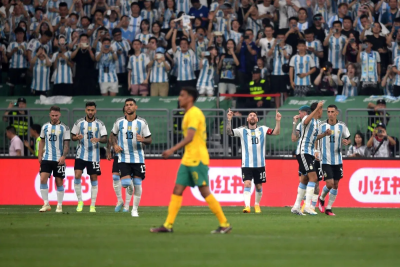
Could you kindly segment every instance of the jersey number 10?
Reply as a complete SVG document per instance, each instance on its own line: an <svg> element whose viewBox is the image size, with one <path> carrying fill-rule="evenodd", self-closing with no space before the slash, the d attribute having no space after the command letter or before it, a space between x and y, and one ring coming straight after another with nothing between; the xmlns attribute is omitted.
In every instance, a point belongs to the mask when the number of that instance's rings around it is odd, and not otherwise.
<svg viewBox="0 0 400 267"><path fill-rule="evenodd" d="M259 142L259 141L258 137L252 137L252 144L255 145L253 144L258 144Z"/></svg>

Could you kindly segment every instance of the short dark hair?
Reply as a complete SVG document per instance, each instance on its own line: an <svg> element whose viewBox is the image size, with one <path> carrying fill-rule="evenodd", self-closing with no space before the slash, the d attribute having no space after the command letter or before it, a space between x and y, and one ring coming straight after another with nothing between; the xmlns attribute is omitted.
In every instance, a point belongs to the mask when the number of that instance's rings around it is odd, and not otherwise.
<svg viewBox="0 0 400 267"><path fill-rule="evenodd" d="M361 15L359 19L360 19L360 21L365 18L369 19L368 18L368 16L364 14L362 15Z"/></svg>
<svg viewBox="0 0 400 267"><path fill-rule="evenodd" d="M7 126L6 129L6 131L8 131L15 135L16 134L16 130L14 126Z"/></svg>
<svg viewBox="0 0 400 267"><path fill-rule="evenodd" d="M359 135L362 139L362 143L361 143L363 147L365 144L365 139L364 134L359 131L357 131L354 136L354 145L356 145L355 139L356 135Z"/></svg>
<svg viewBox="0 0 400 267"><path fill-rule="evenodd" d="M199 95L198 90L193 87L184 87L180 90L185 91L189 94L187 95L189 95L193 97L193 101L194 103L197 99Z"/></svg>
<svg viewBox="0 0 400 267"><path fill-rule="evenodd" d="M125 104L128 102L132 101L133 102L136 104L136 103L135 99L131 98L127 98L125 101Z"/></svg>
<svg viewBox="0 0 400 267"><path fill-rule="evenodd" d="M66 2L62 2L59 4L59 8L62 7L67 7L68 9L68 4Z"/></svg>
<svg viewBox="0 0 400 267"><path fill-rule="evenodd" d="M89 38L88 34L84 33L83 32L80 36L80 38L85 37Z"/></svg>
<svg viewBox="0 0 400 267"><path fill-rule="evenodd" d="M300 39L299 41L298 39L298 44L296 45L304 44L302 45L306 45L306 42L304 40Z"/></svg>
<svg viewBox="0 0 400 267"><path fill-rule="evenodd" d="M353 22L353 20L350 16L346 16L343 18L343 22L345 20L351 20L349 21Z"/></svg>
<svg viewBox="0 0 400 267"><path fill-rule="evenodd" d="M274 30L274 28L271 24L267 24L264 29L265 31L265 28L272 28L270 29Z"/></svg>
<svg viewBox="0 0 400 267"><path fill-rule="evenodd" d="M77 20L79 19L79 15L76 13L71 13L69 16L70 19L72 16L75 16Z"/></svg>
<svg viewBox="0 0 400 267"><path fill-rule="evenodd" d="M103 39L102 42L108 41L111 42L111 39L106 37L106 38Z"/></svg>
<svg viewBox="0 0 400 267"><path fill-rule="evenodd" d="M53 33L49 30L46 30L44 33L45 36L52 38L53 37Z"/></svg>
<svg viewBox="0 0 400 267"><path fill-rule="evenodd" d="M54 105L50 107L50 113L52 111L56 111L60 112L60 107Z"/></svg>
<svg viewBox="0 0 400 267"><path fill-rule="evenodd" d="M253 110L251 110L250 109L249 114L253 113L258 117L257 111Z"/></svg>
<svg viewBox="0 0 400 267"><path fill-rule="evenodd" d="M91 101L92 102L86 102L86 106L85 104L86 107L90 106L94 106L96 108L97 107L95 102Z"/></svg>
<svg viewBox="0 0 400 267"><path fill-rule="evenodd" d="M306 29L304 32L305 35L312 34L314 34L314 31L313 30L309 28L310 29Z"/></svg>
<svg viewBox="0 0 400 267"><path fill-rule="evenodd" d="M97 13L101 13L102 17L104 15L103 11L99 9L96 9L96 10L93 15L94 17Z"/></svg>
<svg viewBox="0 0 400 267"><path fill-rule="evenodd" d="M250 33L254 34L254 31L253 30L248 28L248 29L245 30L245 34L247 32L252 32Z"/></svg>
<svg viewBox="0 0 400 267"><path fill-rule="evenodd" d="M306 9L302 7L298 9L300 10L297 11L297 13L302 10L306 12L306 15L308 15L308 13Z"/></svg>
<svg viewBox="0 0 400 267"><path fill-rule="evenodd" d="M330 105L326 108L335 108L335 110L338 110L337 106L333 104Z"/></svg>
<svg viewBox="0 0 400 267"><path fill-rule="evenodd" d="M135 4L136 5L140 8L140 6L138 2L133 2L130 7L132 8Z"/></svg>
<svg viewBox="0 0 400 267"><path fill-rule="evenodd" d="M132 45L134 42L139 42L141 45L142 43L140 39L135 39L132 41Z"/></svg>
<svg viewBox="0 0 400 267"><path fill-rule="evenodd" d="M148 42L149 44L151 40L156 40L157 43L158 39L155 37L153 36L149 38Z"/></svg>
<svg viewBox="0 0 400 267"><path fill-rule="evenodd" d="M337 20L333 22L332 25L333 26L336 24L340 24L340 26L342 26L342 22L339 20Z"/></svg>
<svg viewBox="0 0 400 267"><path fill-rule="evenodd" d="M317 107L318 105L318 102L313 102L310 107L312 113Z"/></svg>
<svg viewBox="0 0 400 267"><path fill-rule="evenodd" d="M41 126L38 124L33 124L32 126L31 124L31 129L35 131L35 132L39 134L41 131Z"/></svg>

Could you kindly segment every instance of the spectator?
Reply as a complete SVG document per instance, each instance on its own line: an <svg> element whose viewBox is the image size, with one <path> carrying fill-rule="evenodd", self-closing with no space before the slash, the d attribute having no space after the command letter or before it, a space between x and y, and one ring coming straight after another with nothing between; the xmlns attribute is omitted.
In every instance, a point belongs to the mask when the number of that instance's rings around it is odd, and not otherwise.
<svg viewBox="0 0 400 267"><path fill-rule="evenodd" d="M33 150L30 144L31 143L26 140L24 140L24 144L25 148L29 150L31 154L35 156L36 157L38 157L39 148L39 144L41 139L40 136L41 126L37 124L32 124L30 130L30 135L33 140L35 140L34 144L34 148ZM28 153L25 153L25 155L28 155Z"/></svg>
<svg viewBox="0 0 400 267"><path fill-rule="evenodd" d="M330 28L334 27L334 22L339 21L342 23L344 18L347 16L348 16L348 8L349 10L348 4L343 2L344 3L340 3L338 7L338 14L330 17L329 21L328 22L328 27Z"/></svg>
<svg viewBox="0 0 400 267"><path fill-rule="evenodd" d="M379 52L381 63L380 63L383 74L384 73L386 73L386 69L389 61L387 46L387 41L385 37L380 35L381 29L381 25L377 22L376 22L372 24L372 30L373 34L372 35L368 35L364 40L368 39L372 44L372 50Z"/></svg>
<svg viewBox="0 0 400 267"><path fill-rule="evenodd" d="M79 43L76 49L71 55L71 60L75 62L76 69L76 73L74 83L74 95L96 95L95 86L95 67L94 63L95 59L95 49L91 48L89 42L89 38L87 34L82 34L80 37Z"/></svg>
<svg viewBox="0 0 400 267"><path fill-rule="evenodd" d="M317 87L316 88L317 95L328 96L333 96L337 94L338 78L339 77L332 73L332 63L328 62L325 62L322 67L319 74L315 80L313 84ZM342 69L340 69L338 73L340 73Z"/></svg>
<svg viewBox="0 0 400 267"><path fill-rule="evenodd" d="M360 132L358 130L354 136L354 140L353 145L350 146L348 151L347 152L347 156L350 157L363 157L367 156L367 148L365 145L364 135Z"/></svg>
<svg viewBox="0 0 400 267"><path fill-rule="evenodd" d="M111 9L106 12L111 12L110 15L105 17L105 26L111 33L112 31L112 30L116 28L120 21L119 18L120 16L119 11L120 13L119 8L115 7L111 7L109 8ZM108 15L108 13L106 14Z"/></svg>
<svg viewBox="0 0 400 267"><path fill-rule="evenodd" d="M315 65L314 61L311 56L306 54L306 46L305 41L301 40L297 44L298 54L292 57L290 61L290 79L291 85L294 90L295 96L306 96L308 91L311 89L311 81L310 76L315 70Z"/></svg>
<svg viewBox="0 0 400 267"><path fill-rule="evenodd" d="M240 64L237 56L235 52L236 50L236 46L235 41L231 39L227 41L225 52L226 50L226 53L222 55L219 61L220 80L218 85L219 93L222 94L228 93L229 94L233 94L236 92L237 74L237 68Z"/></svg>
<svg viewBox="0 0 400 267"><path fill-rule="evenodd" d="M202 57L199 64L200 70L199 78L197 84L197 89L202 96L206 95L210 97L214 95L214 76L216 72L217 68L217 62L219 61L218 52L215 47L211 46L212 47L208 47L207 52L202 52Z"/></svg>
<svg viewBox="0 0 400 267"><path fill-rule="evenodd" d="M104 34L104 16L102 11L100 10L96 10L94 13L94 17L92 21L92 24L89 25L87 33L90 38L90 44L93 45L94 41L99 38L98 35L98 31L103 32L103 36Z"/></svg>
<svg viewBox="0 0 400 267"><path fill-rule="evenodd" d="M275 38L273 37L274 31L273 27L271 25L267 25L264 29L264 34L262 38L257 39L256 44L257 46L261 48L261 56L266 58L269 51L272 47L275 41ZM267 58L272 60L272 57L269 57Z"/></svg>
<svg viewBox="0 0 400 267"><path fill-rule="evenodd" d="M349 39L351 34L353 35L352 38L355 38L356 41L359 42L360 34L359 32L353 29L353 21L351 17L349 16L347 16L343 18L343 28L341 32L341 33Z"/></svg>
<svg viewBox="0 0 400 267"><path fill-rule="evenodd" d="M140 27L140 33L136 35L136 39L140 40L142 43L143 48L142 48L144 52L146 52L148 43L149 42L149 38L153 36L150 32L150 25L149 20L145 19L144 18L141 22Z"/></svg>
<svg viewBox="0 0 400 267"><path fill-rule="evenodd" d="M122 16L121 19L120 24L116 26L118 27L119 25L122 33L122 38L126 40L131 44L135 38L135 36L132 30L132 29L129 25L129 17L127 16Z"/></svg>
<svg viewBox="0 0 400 267"><path fill-rule="evenodd" d="M386 43L388 50L390 50L392 52L392 56L391 61L394 62L396 57L400 56L400 37L399 30L400 28L396 27L394 27L393 26L392 31L386 38ZM398 28L397 30L395 29Z"/></svg>
<svg viewBox="0 0 400 267"><path fill-rule="evenodd" d="M161 12L161 16L160 21L162 21L162 29L168 29L170 24L169 24L171 20L177 18L177 13L175 7L175 1L173 0L167 0L166 3L166 5L167 7L163 9L163 12Z"/></svg>
<svg viewBox="0 0 400 267"><path fill-rule="evenodd" d="M266 94L270 93L270 89L265 79L261 79L261 71L256 65L253 69L252 74L252 81L250 81L247 87L248 89L246 93L254 95L265 94ZM246 108L269 108L270 106L270 97L266 97L256 96L256 97L247 99Z"/></svg>
<svg viewBox="0 0 400 267"><path fill-rule="evenodd" d="M104 96L110 95L111 96L115 96L118 92L118 79L116 71L116 62L118 59L117 53L113 52L111 46L111 40L106 37L103 41L102 46L100 52L96 52L96 61L98 62L99 70L99 82L101 94Z"/></svg>
<svg viewBox="0 0 400 267"><path fill-rule="evenodd" d="M390 151L392 147L396 145L396 140L391 137L392 136L387 135L386 129L386 125L383 123L378 123L376 127L372 132L372 136L370 138L367 143L367 147L371 149L372 150L371 155L371 157L380 157L384 158L391 157Z"/></svg>
<svg viewBox="0 0 400 267"><path fill-rule="evenodd" d="M274 18L275 10L276 10L275 6L271 5L272 0L263 0L263 2L258 4L257 6L259 13L259 14L262 18L266 18L270 20L271 22Z"/></svg>
<svg viewBox="0 0 400 267"><path fill-rule="evenodd" d="M127 74L127 68L126 68L128 61L128 54L131 48L130 44L127 40L122 38L122 32L120 28L116 28L112 31L113 41L111 46L113 51L117 53L118 59L116 63L116 70L118 78L119 84L126 88L128 79Z"/></svg>
<svg viewBox="0 0 400 267"><path fill-rule="evenodd" d="M318 40L322 43L324 42L326 35L325 30L323 27L322 19L323 20L322 14L318 13L313 16L313 24L309 29L309 30L314 32L315 39Z"/></svg>
<svg viewBox="0 0 400 267"><path fill-rule="evenodd" d="M56 17L59 12L59 7L60 1L58 0L49 0L45 2L42 3L47 3L47 16L50 21L51 21Z"/></svg>
<svg viewBox="0 0 400 267"><path fill-rule="evenodd" d="M279 10L279 29L282 29L289 28L288 22L288 18L295 17L299 16L298 15L298 11L301 6L298 0L278 0L274 1L274 7Z"/></svg>
<svg viewBox="0 0 400 267"><path fill-rule="evenodd" d="M240 88L244 88L251 80L251 73L253 68L256 64L258 49L256 45L253 41L253 32L251 29L247 29L243 38L241 38L240 43L236 48L236 52L239 54L239 58L240 64L238 72L238 81L240 85Z"/></svg>
<svg viewBox="0 0 400 267"><path fill-rule="evenodd" d="M369 136L370 136L379 123L383 123L385 125L389 125L390 115L385 109L386 109L386 102L384 99L380 99L376 101L376 105L370 102L367 107L369 109L368 114L368 128Z"/></svg>
<svg viewBox="0 0 400 267"><path fill-rule="evenodd" d="M196 18L200 18L202 21L202 27L206 27L208 20L209 9L205 6L201 5L200 1L198 0L191 0L192 6L190 9L189 14L190 16L194 16Z"/></svg>
<svg viewBox="0 0 400 267"><path fill-rule="evenodd" d="M304 8L300 8L298 11L298 20L299 20L297 24L297 28L298 28L300 32L304 33L311 25L311 23L308 19L308 14L306 9Z"/></svg>
<svg viewBox="0 0 400 267"><path fill-rule="evenodd" d="M92 16L96 13L94 12L101 11L103 14L106 11L107 7L106 0L95 0L90 13L92 14Z"/></svg>
<svg viewBox="0 0 400 267"><path fill-rule="evenodd" d="M141 22L143 18L140 15L140 7L138 3L136 2L132 2L131 7L131 13L129 17L129 30L133 31L132 32L133 39L136 39L136 35L140 33L140 28Z"/></svg>
<svg viewBox="0 0 400 267"><path fill-rule="evenodd" d="M320 14L321 18L321 22L322 20L322 19L326 22L331 17L332 9L332 5L331 1L321 0L317 0L314 6L311 6L313 13L314 14ZM315 15L314 16L314 22L315 20ZM311 4L312 4L311 0L310 3ZM324 40L320 41L323 42L323 41Z"/></svg>
<svg viewBox="0 0 400 267"><path fill-rule="evenodd" d="M159 20L159 12L154 7L154 2L151 0L144 0L143 4L144 6L140 14L142 18L147 20L149 25L152 25L154 22Z"/></svg>
<svg viewBox="0 0 400 267"><path fill-rule="evenodd" d="M52 21L52 25L56 34L59 34L59 31L60 27L64 27L67 26L68 20L67 15L68 17L69 11L68 6L66 2L60 2L59 5L58 11L59 15L54 17L54 18Z"/></svg>
<svg viewBox="0 0 400 267"><path fill-rule="evenodd" d="M355 64L351 63L347 65L347 69L345 74L339 79L338 80L338 84L339 86L343 86L342 95L344 95L349 97L358 95L358 91L359 79L357 75L356 68ZM342 73L342 70L339 70L338 75L339 78Z"/></svg>
<svg viewBox="0 0 400 267"><path fill-rule="evenodd" d="M52 64L51 60L47 54L45 49L41 46L35 50L35 55L30 63L30 69L32 72L33 77L31 87L33 95L43 95L47 96L48 92L50 89L50 68Z"/></svg>
<svg viewBox="0 0 400 267"><path fill-rule="evenodd" d="M359 43L357 40L357 39L353 33L350 33L347 39L346 40L344 47L342 51L342 55L345 56L345 60L348 62L355 63L357 62L357 57L358 53Z"/></svg>
<svg viewBox="0 0 400 267"><path fill-rule="evenodd" d="M338 70L341 69L345 68L345 58L343 54L342 55L342 51L346 43L346 39L348 39L343 35L341 35L342 27L342 23L339 21L334 21L331 29L328 35L325 39L324 42L324 46L329 46L329 52L328 61L332 63L333 67L333 74L337 74Z"/></svg>
<svg viewBox="0 0 400 267"><path fill-rule="evenodd" d="M147 55L141 52L142 46L142 42L137 39L133 41L133 55L129 57L128 70L129 70L128 75L128 89L131 95L136 95L140 94L140 95L144 96L148 95L148 84L149 78L147 74L147 68L149 65L150 61Z"/></svg>
<svg viewBox="0 0 400 267"><path fill-rule="evenodd" d="M73 63L71 60L71 52L67 50L66 37L62 35L58 38L59 48L59 52L54 53L52 60L54 67L54 71L53 75L54 79L54 83L53 94L56 95L64 95L73 96L73 84L72 73Z"/></svg>
<svg viewBox="0 0 400 267"><path fill-rule="evenodd" d="M384 93L384 95L391 96L396 96L394 91L394 87L397 85L394 85L395 81L396 74L393 69L392 65L389 65L386 72L385 76L382 79L381 85L383 89ZM400 96L400 88L396 88L396 92L397 96Z"/></svg>
<svg viewBox="0 0 400 267"><path fill-rule="evenodd" d="M304 33L305 34L305 38L307 49L307 54L311 55L311 56L314 60L316 71L311 75L311 79L314 80L318 76L320 65L320 60L323 60L324 56L324 53L323 48L321 42L317 39L314 38L314 33L311 29L307 29Z"/></svg>
<svg viewBox="0 0 400 267"><path fill-rule="evenodd" d="M156 55L154 59L148 64L151 70L150 73L150 80L151 84L150 93L151 96L160 96L164 97L168 95L169 86L168 73L171 68L169 63L166 60L164 55L166 50L160 46L156 51Z"/></svg>
<svg viewBox="0 0 400 267"><path fill-rule="evenodd" d="M299 40L303 40L304 38L303 34L302 33L297 26L298 22L299 21L297 17L291 17L289 20L289 25L290 29L287 32L285 36L286 38L286 43L293 47L297 47Z"/></svg>
<svg viewBox="0 0 400 267"><path fill-rule="evenodd" d="M9 152L9 156L24 156L24 147L23 143L20 138L16 135L16 131L14 127L12 126L8 126L6 129L6 135L7 137L10 141Z"/></svg>
<svg viewBox="0 0 400 267"><path fill-rule="evenodd" d="M238 19L238 23L241 25L246 25L244 24L245 22L244 18L252 6L251 4L250 6L250 1L248 0L243 0L241 1L241 5L242 6L238 7L237 11ZM212 11L213 11L212 7L211 10ZM277 2L276 0L275 3Z"/></svg>
<svg viewBox="0 0 400 267"><path fill-rule="evenodd" d="M361 66L361 95L370 95L379 94L379 89L378 85L380 82L380 76L381 72L380 63L381 62L379 53L375 51L372 51L372 42L367 38L362 45L361 43L359 47L359 52L357 57L357 61Z"/></svg>
<svg viewBox="0 0 400 267"><path fill-rule="evenodd" d="M45 53L50 53L51 51L51 49L49 43L51 44L51 39L53 36L52 32L50 30L46 30L40 37L39 39L32 39L28 44L27 52L28 62L30 62L34 57L38 48L41 47L47 52Z"/></svg>
<svg viewBox="0 0 400 267"><path fill-rule="evenodd" d="M158 47L159 46L166 48L168 44L165 37L165 33L161 32L161 24L158 22L154 22L152 25L152 33L155 38L157 38Z"/></svg>
<svg viewBox="0 0 400 267"><path fill-rule="evenodd" d="M177 1L176 5L176 9L178 13L183 12L186 14L189 14L189 12L191 4L190 0L180 0L178 1Z"/></svg>
<svg viewBox="0 0 400 267"><path fill-rule="evenodd" d="M398 1L396 0L390 0L386 2L381 0L376 3L375 8L375 12L379 13L379 22L383 24L389 29L391 30L394 19L398 17L399 8L398 5Z"/></svg>
<svg viewBox="0 0 400 267"><path fill-rule="evenodd" d="M28 66L27 55L27 44L25 41L25 31L21 28L15 29L16 41L9 44L7 51L7 54L10 59L10 61L8 73L9 77L10 87L9 95L13 96L14 94L15 85L21 84L26 75L26 71Z"/></svg>

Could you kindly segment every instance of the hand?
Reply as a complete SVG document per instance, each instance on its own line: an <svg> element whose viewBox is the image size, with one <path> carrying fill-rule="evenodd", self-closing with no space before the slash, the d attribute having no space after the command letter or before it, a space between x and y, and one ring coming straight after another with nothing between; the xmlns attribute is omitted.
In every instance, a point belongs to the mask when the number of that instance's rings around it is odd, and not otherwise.
<svg viewBox="0 0 400 267"><path fill-rule="evenodd" d="M346 146L350 144L351 144L351 140L343 139L342 140L342 144Z"/></svg>
<svg viewBox="0 0 400 267"><path fill-rule="evenodd" d="M379 48L378 51L380 53L385 53L385 50L383 48Z"/></svg>
<svg viewBox="0 0 400 267"><path fill-rule="evenodd" d="M332 133L333 132L329 129L328 128L325 132L325 136L330 136Z"/></svg>
<svg viewBox="0 0 400 267"><path fill-rule="evenodd" d="M24 142L24 146L28 148L30 145L28 141L26 139Z"/></svg>
<svg viewBox="0 0 400 267"><path fill-rule="evenodd" d="M322 101L320 101L317 106L317 109L322 109L323 107L324 102Z"/></svg>
<svg viewBox="0 0 400 267"><path fill-rule="evenodd" d="M230 107L228 110L227 117L228 121L232 121L231 120L233 116L233 111L230 110Z"/></svg>
<svg viewBox="0 0 400 267"><path fill-rule="evenodd" d="M100 138L92 138L89 140L93 143L91 144L97 144L100 140Z"/></svg>
<svg viewBox="0 0 400 267"><path fill-rule="evenodd" d="M118 145L114 145L114 149L115 153L119 153L124 150L119 146Z"/></svg>
<svg viewBox="0 0 400 267"><path fill-rule="evenodd" d="M276 111L276 121L281 121L282 115L278 112L278 108Z"/></svg>
<svg viewBox="0 0 400 267"><path fill-rule="evenodd" d="M144 80L142 84L148 84L148 80L146 80L148 79Z"/></svg>
<svg viewBox="0 0 400 267"><path fill-rule="evenodd" d="M294 90L295 86L295 85L293 81L290 81L291 86Z"/></svg>
<svg viewBox="0 0 400 267"><path fill-rule="evenodd" d="M163 151L162 156L165 160L166 159L170 157L173 153L174 152L170 149L168 150Z"/></svg>
<svg viewBox="0 0 400 267"><path fill-rule="evenodd" d="M297 123L297 122L300 117L299 115L295 115L293 118L293 122Z"/></svg>
<svg viewBox="0 0 400 267"><path fill-rule="evenodd" d="M380 130L382 131L381 134L382 132L382 136L386 137L387 135L387 133L385 129Z"/></svg>
<svg viewBox="0 0 400 267"><path fill-rule="evenodd" d="M341 69L339 69L337 74L338 78L341 73L342 75L343 70Z"/></svg>
<svg viewBox="0 0 400 267"><path fill-rule="evenodd" d="M316 161L320 161L320 153L317 151L316 150L314 154L315 158Z"/></svg>
<svg viewBox="0 0 400 267"><path fill-rule="evenodd" d="M65 165L65 157L63 156L61 156L58 162L58 165Z"/></svg>
<svg viewBox="0 0 400 267"><path fill-rule="evenodd" d="M136 139L138 142L142 142L146 139L144 138L140 135L137 133L136 135Z"/></svg>
<svg viewBox="0 0 400 267"><path fill-rule="evenodd" d="M258 108L262 107L263 103L264 102L260 100L260 101L257 102L257 107L260 107Z"/></svg>
<svg viewBox="0 0 400 267"><path fill-rule="evenodd" d="M362 44L359 44L359 49L361 52L362 48Z"/></svg>
<svg viewBox="0 0 400 267"><path fill-rule="evenodd" d="M111 153L112 152L108 151L106 157L108 158L106 159L110 161L112 157L111 158Z"/></svg>
<svg viewBox="0 0 400 267"><path fill-rule="evenodd" d="M303 78L307 76L307 74L306 73L302 73L298 75L300 78Z"/></svg>
<svg viewBox="0 0 400 267"><path fill-rule="evenodd" d="M315 49L313 47L309 47L306 49L313 53L315 52Z"/></svg>
<svg viewBox="0 0 400 267"><path fill-rule="evenodd" d="M325 69L323 68L320 69L320 74L323 74L325 71Z"/></svg>
<svg viewBox="0 0 400 267"><path fill-rule="evenodd" d="M14 103L12 102L10 102L8 106L8 108L13 108L14 107Z"/></svg>
<svg viewBox="0 0 400 267"><path fill-rule="evenodd" d="M242 115L239 111L235 111L237 112L234 112L234 116L237 117L241 117Z"/></svg>

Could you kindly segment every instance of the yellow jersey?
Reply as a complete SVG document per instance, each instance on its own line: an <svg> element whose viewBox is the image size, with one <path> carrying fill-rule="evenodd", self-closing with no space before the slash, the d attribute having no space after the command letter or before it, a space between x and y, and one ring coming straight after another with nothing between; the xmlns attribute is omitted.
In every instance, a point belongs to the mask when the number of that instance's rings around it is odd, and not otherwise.
<svg viewBox="0 0 400 267"><path fill-rule="evenodd" d="M182 123L182 129L184 137L186 137L189 129L192 129L196 131L192 141L185 146L185 151L182 160L182 164L186 166L198 166L201 162L205 165L209 165L209 156L206 144L207 135L206 130L206 124L205 117L202 111L197 107L193 105L185 114Z"/></svg>

